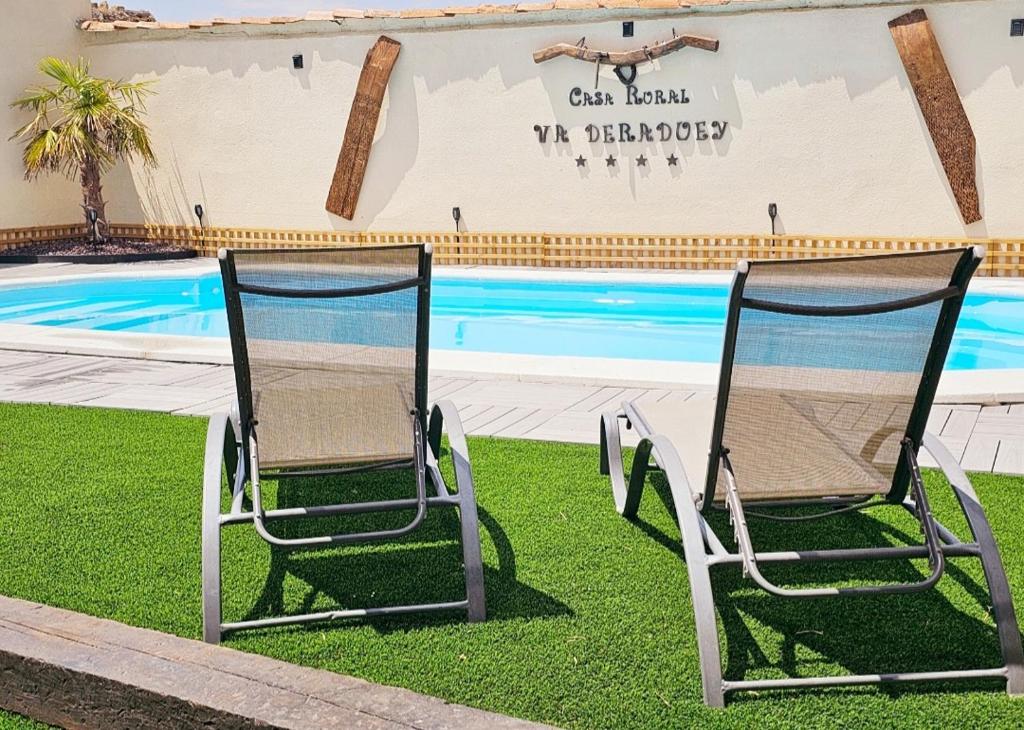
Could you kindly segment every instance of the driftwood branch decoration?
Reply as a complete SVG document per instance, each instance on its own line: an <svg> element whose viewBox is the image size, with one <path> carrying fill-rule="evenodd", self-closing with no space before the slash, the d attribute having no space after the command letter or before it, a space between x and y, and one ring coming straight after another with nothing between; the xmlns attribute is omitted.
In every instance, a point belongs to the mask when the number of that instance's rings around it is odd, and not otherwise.
<svg viewBox="0 0 1024 730"><path fill-rule="evenodd" d="M585 44L585 36L575 45L561 43L536 51L533 55L534 63L541 63L563 55L580 60L595 63L595 89L598 85L601 65L605 63L614 67L615 76L625 85L629 86L635 81L637 64L647 62L689 46L717 53L719 44L717 40L699 36L689 35L677 36L673 28L673 38L656 44L624 52L601 51L588 48Z"/></svg>
<svg viewBox="0 0 1024 730"><path fill-rule="evenodd" d="M541 63L562 56L566 56L584 61L606 64L618 67L629 66L651 61L679 50L685 47L692 47L716 53L720 45L718 40L692 35L680 35L659 43L624 52L601 51L588 48L586 46L561 43L536 51L533 55L534 63Z"/></svg>
<svg viewBox="0 0 1024 730"><path fill-rule="evenodd" d="M325 207L330 212L349 220L353 219L367 165L384 96L391 73L399 54L401 46L399 42L385 36L381 36L366 56L351 108L342 146Z"/></svg>
<svg viewBox="0 0 1024 730"><path fill-rule="evenodd" d="M980 205L975 166L976 145L973 131L956 88L924 10L918 9L889 21L889 27L923 117L965 223L970 224L981 219Z"/></svg>

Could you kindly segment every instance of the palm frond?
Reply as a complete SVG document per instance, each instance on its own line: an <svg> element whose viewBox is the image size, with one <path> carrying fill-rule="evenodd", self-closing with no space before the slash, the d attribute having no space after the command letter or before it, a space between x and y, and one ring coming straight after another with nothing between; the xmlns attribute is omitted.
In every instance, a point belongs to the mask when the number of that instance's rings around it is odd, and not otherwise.
<svg viewBox="0 0 1024 730"><path fill-rule="evenodd" d="M59 86L71 89L78 88L88 76L89 66L85 60L80 58L76 64L57 57L50 56L43 58L39 65L40 72L57 82Z"/></svg>
<svg viewBox="0 0 1024 730"><path fill-rule="evenodd" d="M48 86L37 86L27 89L22 97L11 103L11 107L28 111L34 115L32 119L17 129L11 139L25 140L23 160L27 177L34 177L45 172L61 172L69 177L77 177L85 163L96 163L102 172L121 160L137 156L146 164L155 164L156 160L144 120L146 98L153 93L150 81L130 82L90 76L88 62L81 58L75 62L49 56L39 63L40 73L56 83Z"/></svg>

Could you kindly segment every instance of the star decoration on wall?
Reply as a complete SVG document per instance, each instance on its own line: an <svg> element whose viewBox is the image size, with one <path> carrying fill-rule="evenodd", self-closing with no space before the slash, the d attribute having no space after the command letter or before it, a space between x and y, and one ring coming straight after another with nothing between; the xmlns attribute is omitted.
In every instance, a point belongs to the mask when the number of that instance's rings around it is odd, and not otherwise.
<svg viewBox="0 0 1024 730"><path fill-rule="evenodd" d="M667 158L669 166L678 166L678 160L677 156L673 153Z"/></svg>
<svg viewBox="0 0 1024 730"><path fill-rule="evenodd" d="M612 167L616 165L616 159L613 155L609 155L609 157L605 160L608 167Z"/></svg>
<svg viewBox="0 0 1024 730"><path fill-rule="evenodd" d="M636 162L638 166L642 167L647 165L647 158L643 155L641 154L636 160Z"/></svg>
<svg viewBox="0 0 1024 730"><path fill-rule="evenodd" d="M585 167L586 165L586 158L581 155L579 157L575 159L576 165L578 167Z"/></svg>

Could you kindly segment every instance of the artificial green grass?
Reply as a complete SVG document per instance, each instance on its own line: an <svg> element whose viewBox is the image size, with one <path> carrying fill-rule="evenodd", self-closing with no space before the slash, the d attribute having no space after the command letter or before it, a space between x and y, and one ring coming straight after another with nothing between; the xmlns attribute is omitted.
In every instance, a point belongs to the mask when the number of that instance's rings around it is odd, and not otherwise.
<svg viewBox="0 0 1024 730"><path fill-rule="evenodd" d="M0 710L0 730L43 730L49 726L18 715Z"/></svg>
<svg viewBox="0 0 1024 730"><path fill-rule="evenodd" d="M616 516L595 447L492 439L470 439L481 514L489 619L473 626L458 616L422 616L234 634L225 643L236 648L405 687L470 705L558 725L583 728L799 726L872 726L1019 725L1024 723L1024 704L1010 700L998 682L735 695L723 712L704 708L685 565L663 483L646 492L637 523ZM0 593L194 638L200 637L200 499L205 420L133 412L0 404ZM874 596L821 601L776 599L753 588L731 567L714 572L727 678L996 666L1001 662L979 563L956 559L936 591L908 596ZM273 556L249 525L224 531L225 620L320 607L460 598L462 587L457 523L453 513L434 512L414 538L397 545ZM765 549L867 545L918 538L915 523L895 509L807 525L756 525L755 540ZM1024 532L1019 507L1024 479L976 474L974 481L999 541L1018 605L1024 609ZM921 574L921 565L844 564L824 572L775 567L769 576L790 582L906 579ZM375 497L410 485L391 476L336 483L324 481L268 491L280 504L353 495L358 488ZM940 475L928 474L931 501L940 518L960 517ZM295 525L276 525L281 534L301 534ZM363 527L367 517L343 522L343 527ZM963 531L963 519L948 519L949 527Z"/></svg>

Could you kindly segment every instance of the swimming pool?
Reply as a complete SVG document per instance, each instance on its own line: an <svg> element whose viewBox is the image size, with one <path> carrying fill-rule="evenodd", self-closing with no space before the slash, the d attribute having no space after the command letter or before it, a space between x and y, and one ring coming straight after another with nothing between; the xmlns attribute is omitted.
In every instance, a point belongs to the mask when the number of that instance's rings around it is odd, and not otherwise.
<svg viewBox="0 0 1024 730"><path fill-rule="evenodd" d="M437 271L432 285L431 348L458 351L713 363L719 361L729 285L723 281L652 282L599 277L565 280L450 276ZM227 328L219 274L213 272L199 276L128 278L86 278L0 288L0 323L105 331L226 338ZM967 298L947 364L950 370L1024 368L1024 298L1002 293L972 292Z"/></svg>

